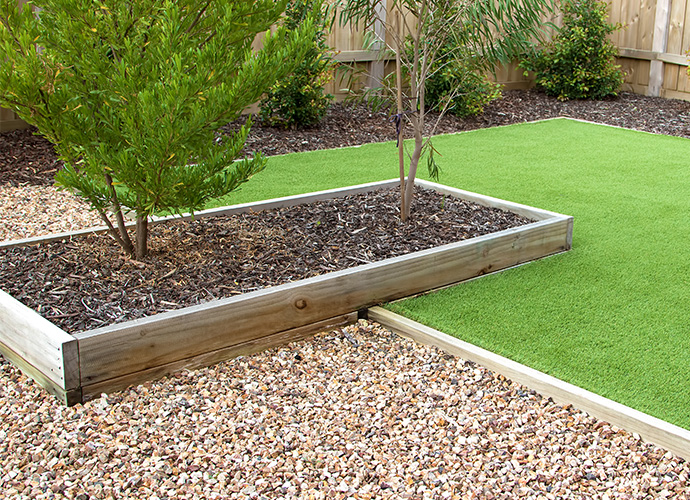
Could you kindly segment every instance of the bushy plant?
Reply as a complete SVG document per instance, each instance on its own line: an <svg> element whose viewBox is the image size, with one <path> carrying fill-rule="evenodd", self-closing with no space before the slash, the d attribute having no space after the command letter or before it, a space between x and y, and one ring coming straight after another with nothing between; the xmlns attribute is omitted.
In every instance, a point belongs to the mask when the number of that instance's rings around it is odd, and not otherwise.
<svg viewBox="0 0 690 500"><path fill-rule="evenodd" d="M528 54L519 66L529 71L534 71L537 85L551 95L563 100L572 99L599 99L617 94L623 82L624 75L619 66L615 64L615 58L618 54L617 49L608 38L610 34L621 28L620 24L608 23L607 3L596 0L565 0L563 7L563 24L551 42L544 49Z"/></svg>
<svg viewBox="0 0 690 500"><path fill-rule="evenodd" d="M329 23L329 8L320 1L310 0L289 0L286 10L286 24L288 28L297 28L312 11L316 13L315 25L316 29L312 44L295 71L272 86L260 103L260 117L265 124L290 128L302 128L316 125L325 115L333 96L324 92L324 87L332 77L332 72L336 64L326 43L326 33Z"/></svg>
<svg viewBox="0 0 690 500"><path fill-rule="evenodd" d="M464 58L444 57L455 49L449 48L439 55L439 61L432 67L426 80L426 101L430 110L441 111L446 110L447 112L462 118L476 115L482 112L485 106L492 101L501 97L501 85L491 81L479 71L471 67L471 57Z"/></svg>
<svg viewBox="0 0 690 500"><path fill-rule="evenodd" d="M285 8L285 1L261 0L97 0L35 0L19 10L16 0L0 0L0 104L14 110L52 142L66 165L56 178L59 184L83 197L101 216L113 237L128 254L141 258L147 254L147 218L159 211L193 211L202 207L207 200L227 194L265 167L265 160L260 154L238 161L249 129L248 125L235 135L218 140L216 131L258 99L272 83L290 73L310 45L313 35L313 23L306 19L295 32L280 26L273 35L267 34L261 50L253 53L252 44L257 33L266 33L279 20ZM136 218L136 241L134 246L124 220L127 211Z"/></svg>

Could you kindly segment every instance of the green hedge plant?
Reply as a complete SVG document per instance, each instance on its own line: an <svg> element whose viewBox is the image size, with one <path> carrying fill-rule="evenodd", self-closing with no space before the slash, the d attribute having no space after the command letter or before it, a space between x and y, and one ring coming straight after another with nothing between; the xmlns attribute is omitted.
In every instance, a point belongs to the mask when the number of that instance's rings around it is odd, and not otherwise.
<svg viewBox="0 0 690 500"><path fill-rule="evenodd" d="M260 0L129 0L34 0L19 9L16 0L0 0L0 104L16 112L54 144L65 165L56 178L59 185L77 193L98 212L124 251L140 260L147 254L148 218L159 211L183 212L201 209L208 200L230 193L264 167L266 160L260 155L242 158L242 151L250 126L220 141L216 132L258 99L272 83L290 73L303 56L313 37L313 22L305 20L298 31L279 26L272 35L268 31L280 21L286 1ZM136 239L133 243L124 219L127 212L136 219ZM261 51L251 50L256 35L266 33Z"/></svg>
<svg viewBox="0 0 690 500"><path fill-rule="evenodd" d="M607 3L596 0L565 0L563 7L563 23L551 42L542 49L533 51L519 64L523 69L535 72L536 84L548 94L563 100L574 99L598 99L617 95L623 82L624 74L614 60L619 52L607 36L622 28L621 24L608 23Z"/></svg>
<svg viewBox="0 0 690 500"><path fill-rule="evenodd" d="M263 123L272 126L290 128L305 128L315 125L323 119L334 96L324 92L324 87L331 79L336 63L326 42L326 32L330 25L329 16L330 9L319 1L309 0L289 0L286 11L286 26L290 29L297 29L312 12L316 15L313 43L294 72L274 84L268 91L260 104L260 116Z"/></svg>
<svg viewBox="0 0 690 500"><path fill-rule="evenodd" d="M430 110L447 112L461 118L477 115L483 111L485 106L492 101L501 97L501 85L491 81L480 71L472 67L472 57L468 56L460 58L449 55L460 48L456 47L449 47L439 53L439 57L432 67L426 80L426 101Z"/></svg>

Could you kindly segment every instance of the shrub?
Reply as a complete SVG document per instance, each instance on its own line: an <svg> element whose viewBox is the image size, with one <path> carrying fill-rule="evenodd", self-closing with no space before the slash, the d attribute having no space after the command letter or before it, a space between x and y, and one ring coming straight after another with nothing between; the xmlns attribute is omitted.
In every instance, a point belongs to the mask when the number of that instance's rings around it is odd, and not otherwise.
<svg viewBox="0 0 690 500"><path fill-rule="evenodd" d="M492 101L501 97L501 85L490 81L478 71L472 69L470 59L463 60L453 59L447 62L442 55L440 63L437 63L426 80L425 98L430 110L441 111L446 107L448 112L462 118L468 117L481 113L486 105Z"/></svg>
<svg viewBox="0 0 690 500"><path fill-rule="evenodd" d="M208 200L231 192L264 167L266 160L260 155L238 161L250 126L219 142L216 131L259 98L272 83L290 73L313 39L313 23L304 21L299 32L278 28L274 34L265 36L263 49L253 53L251 44L257 34L264 33L280 19L286 2L267 0L210 0L200 3L195 1L109 0L36 0L19 10L16 0L0 0L0 104L14 110L54 144L66 166L56 177L58 184L79 194L101 215L111 234L127 253L142 259L147 253L147 219L158 211L197 211ZM136 248L132 242L125 221L125 211L136 216ZM39 17L32 12L32 5L41 9ZM110 220L109 212L115 215L115 222Z"/></svg>
<svg viewBox="0 0 690 500"><path fill-rule="evenodd" d="M564 21L553 40L544 50L534 52L526 57L519 65L524 69L536 72L536 84L545 90L548 95L555 96L562 100L573 99L599 99L617 94L623 82L623 73L615 61L617 49L607 37L612 33L621 28L620 24L607 23L607 3L595 0L566 0L563 7Z"/></svg>
<svg viewBox="0 0 690 500"><path fill-rule="evenodd" d="M278 81L266 94L260 104L260 115L263 122L271 126L282 126L288 128L301 128L315 125L324 117L333 96L324 92L324 86L330 81L335 63L325 42L328 25L329 11L327 7L322 8L321 2L312 0L290 0L286 10L286 26L290 29L295 29L301 24L309 13L315 11L320 13L316 20L316 30L312 46L295 71L284 79Z"/></svg>

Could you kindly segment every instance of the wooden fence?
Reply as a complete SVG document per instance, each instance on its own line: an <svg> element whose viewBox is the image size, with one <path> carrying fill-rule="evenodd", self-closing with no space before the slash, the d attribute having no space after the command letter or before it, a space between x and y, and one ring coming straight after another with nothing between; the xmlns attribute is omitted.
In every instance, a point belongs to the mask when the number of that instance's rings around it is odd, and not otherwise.
<svg viewBox="0 0 690 500"><path fill-rule="evenodd" d="M620 62L627 75L624 89L638 93L647 95L690 100L690 81L687 74L688 60L686 53L690 47L690 30L685 24L690 12L690 3L686 0L613 0L610 6L610 21L623 24L623 29L612 35L613 42L618 47L621 57Z"/></svg>
<svg viewBox="0 0 690 500"><path fill-rule="evenodd" d="M686 53L690 47L690 27L686 29L686 17L690 22L690 0L611 0L609 6L610 22L623 24L623 28L611 36L612 40L619 49L620 57L619 62L626 74L623 90L653 96L690 100L690 80L687 74L688 60ZM337 58L342 61L355 62L362 66L366 73L371 75L368 82L361 83L371 85L386 72L385 62L378 61L375 54L363 49L363 33L352 28L335 26L329 35L328 42L338 53ZM534 83L521 72L514 63L506 67L496 68L496 80L509 89L522 89L531 87ZM0 132L24 126L12 111L0 109ZM326 89L338 98L343 98L342 82L334 81ZM379 33L384 33L378 26ZM380 4L383 9L383 0Z"/></svg>
<svg viewBox="0 0 690 500"><path fill-rule="evenodd" d="M688 60L686 53L690 47L690 27L685 26L686 16L690 22L690 1L684 0L609 0L609 22L622 24L622 29L611 35L611 39L619 49L619 63L626 74L623 90L653 96L690 100L690 79L687 74ZM361 50L362 35L348 28L335 27L329 38L330 44L340 52L338 58L347 61L358 61L370 66L371 55ZM496 80L507 88L530 88L534 81L525 77L515 63L506 67L496 68Z"/></svg>

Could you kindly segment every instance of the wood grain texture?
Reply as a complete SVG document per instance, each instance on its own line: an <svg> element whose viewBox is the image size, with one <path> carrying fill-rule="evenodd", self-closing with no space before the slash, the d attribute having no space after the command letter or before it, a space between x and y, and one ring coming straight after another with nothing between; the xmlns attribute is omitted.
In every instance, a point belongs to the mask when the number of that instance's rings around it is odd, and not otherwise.
<svg viewBox="0 0 690 500"><path fill-rule="evenodd" d="M92 397L107 389L122 387L181 368L214 362L251 349L259 349L311 329L311 325L322 325L372 305L444 286L570 249L572 242L573 218L567 216L425 181L419 180L421 186L487 206L510 210L537 221L531 224L407 255L224 299L85 332L69 335L3 292L0 292L0 339L14 356L21 358L30 374L70 404L75 398ZM397 185L398 179L204 211L196 216L200 217L288 206L369 191ZM50 241L51 236L31 241Z"/></svg>
<svg viewBox="0 0 690 500"><path fill-rule="evenodd" d="M357 321L357 313L350 313L301 327L248 341L231 347L204 353L194 357L181 360L94 384L88 385L82 388L83 401L94 399L102 394L125 389L132 385L141 383L145 381L158 379L184 369L192 370L212 365L239 356L245 356L305 339L320 332L342 327Z"/></svg>
<svg viewBox="0 0 690 500"><path fill-rule="evenodd" d="M433 345L461 358L475 362L512 380L524 385L561 404L571 404L595 417L606 421L629 432L637 433L645 440L667 449L686 460L690 460L690 431L679 427L583 389L531 368L398 315L376 306L368 311L369 319L405 337L427 345Z"/></svg>
<svg viewBox="0 0 690 500"><path fill-rule="evenodd" d="M24 360L26 369L25 373L38 382L44 381L48 384L66 391L78 387L80 378L79 370L77 342L74 338L5 292L0 291L0 351L7 353L8 357L19 356Z"/></svg>
<svg viewBox="0 0 690 500"><path fill-rule="evenodd" d="M667 44L665 50L670 53L679 55L684 53L687 48L682 46L685 18L685 11L687 7L685 2L674 1L670 3L670 10L668 26Z"/></svg>
<svg viewBox="0 0 690 500"><path fill-rule="evenodd" d="M669 24L671 9L671 0L656 0L654 20L652 34L651 50L657 54L662 54L666 52L668 42L669 30ZM650 67L648 95L659 97L664 83L664 64L661 60L651 61ZM651 10L651 3L649 7Z"/></svg>
<svg viewBox="0 0 690 500"><path fill-rule="evenodd" d="M77 387L73 389L65 389L62 385L57 383L52 379L47 376L26 360L23 355L16 352L4 343L0 342L0 353L24 374L33 380L42 387L49 393L56 397L56 399L66 406L72 406L82 401L81 389Z"/></svg>

